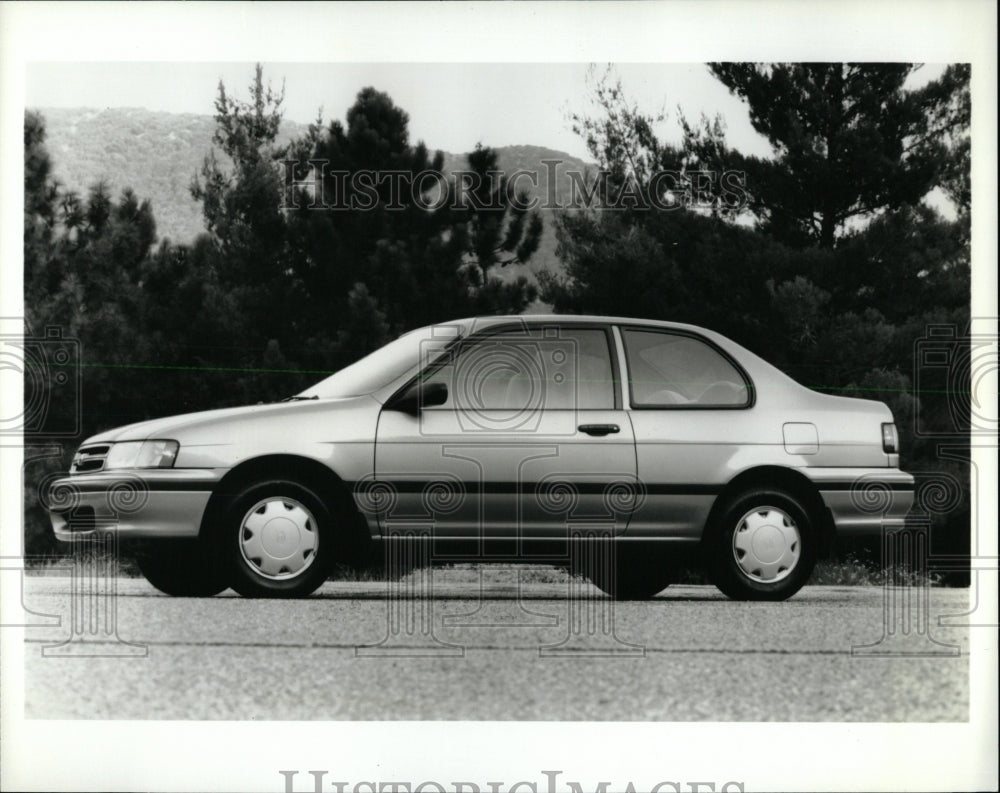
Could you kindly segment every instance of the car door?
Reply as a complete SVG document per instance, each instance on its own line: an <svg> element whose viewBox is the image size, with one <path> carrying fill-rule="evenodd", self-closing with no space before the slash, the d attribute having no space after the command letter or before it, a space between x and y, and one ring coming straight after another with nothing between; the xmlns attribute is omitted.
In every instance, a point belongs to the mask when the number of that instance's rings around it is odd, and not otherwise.
<svg viewBox="0 0 1000 793"><path fill-rule="evenodd" d="M482 552L517 553L519 540L533 538L563 539L578 531L623 532L635 502L636 468L633 429L624 410L612 335L609 326L524 322L475 333L417 376L426 385L442 383L449 389L445 404L422 408L416 415L388 408L380 415L376 441L375 478L391 492L391 508L383 509L379 524L386 535L420 527L438 537L474 539L482 544Z"/></svg>
<svg viewBox="0 0 1000 793"><path fill-rule="evenodd" d="M627 398L636 439L637 472L646 490L646 499L631 521L629 535L684 540L698 540L715 498L739 466L740 454L747 447L754 395L751 381L739 364L707 338L693 332L645 326L616 328L616 336L622 345L627 371Z"/></svg>

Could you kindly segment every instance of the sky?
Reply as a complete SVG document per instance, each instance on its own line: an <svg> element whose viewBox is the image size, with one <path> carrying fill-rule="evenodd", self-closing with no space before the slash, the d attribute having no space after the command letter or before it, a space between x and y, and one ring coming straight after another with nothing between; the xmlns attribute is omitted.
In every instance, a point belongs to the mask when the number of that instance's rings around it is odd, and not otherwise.
<svg viewBox="0 0 1000 793"><path fill-rule="evenodd" d="M314 120L322 107L323 122L343 118L361 87L372 86L389 94L395 103L409 113L411 141L423 140L429 148L455 152L469 151L478 143L497 147L522 144L545 146L590 160L583 142L571 129L569 113L591 110L587 64L537 63L356 63L264 63L264 76L276 89L285 84L285 117L304 124ZM238 97L246 100L253 75L253 63L151 62L119 63L28 63L25 103L30 108L63 107L144 107L148 110L212 115L219 79ZM744 104L712 77L704 64L628 64L614 66L628 97L649 115L665 110L668 118L658 131L665 140L679 140L678 105L689 119L722 114L731 144L747 154L769 155L769 143L753 129ZM925 66L912 79L917 85L940 73L941 67ZM598 77L607 65L594 65Z"/></svg>
<svg viewBox="0 0 1000 793"><path fill-rule="evenodd" d="M276 89L285 84L285 117L303 124L314 120L322 107L323 120L342 119L360 89L370 85L389 94L394 102L409 113L411 140L422 140L431 148L454 152L469 151L478 143L494 146L527 144L547 146L580 157L588 157L582 140L572 132L568 114L589 109L588 65L541 63L446 64L364 63L360 64L264 63L264 76ZM218 81L245 100L253 73L253 64L185 63L43 63L29 64L26 75L26 106L31 107L137 107L179 113L213 114ZM688 115L724 113L734 142L764 155L768 144L753 131L743 105L710 76L705 65L628 64L615 67L629 96L650 114L665 108L670 115L660 131L668 138L677 137L676 106L680 105ZM594 68L599 76L604 65Z"/></svg>
<svg viewBox="0 0 1000 793"><path fill-rule="evenodd" d="M284 117L303 124L314 121L321 110L324 122L343 118L359 90L369 85L388 93L396 104L409 113L411 141L423 140L430 148L463 153L479 143L496 147L523 144L545 146L590 160L582 139L571 130L570 112L597 114L591 103L593 79L603 73L608 64L518 63L264 63L264 77L277 89L285 85ZM143 107L149 110L212 115L219 80L239 98L247 99L254 63L145 62L127 63L28 63L25 101L26 107ZM710 74L705 64L627 64L613 65L629 99L651 116L665 110L666 118L658 131L663 139L679 142L678 107L690 120L722 114L730 144L749 155L770 155L770 144L752 128L746 106ZM917 86L939 75L944 67L927 64L911 77L911 85Z"/></svg>

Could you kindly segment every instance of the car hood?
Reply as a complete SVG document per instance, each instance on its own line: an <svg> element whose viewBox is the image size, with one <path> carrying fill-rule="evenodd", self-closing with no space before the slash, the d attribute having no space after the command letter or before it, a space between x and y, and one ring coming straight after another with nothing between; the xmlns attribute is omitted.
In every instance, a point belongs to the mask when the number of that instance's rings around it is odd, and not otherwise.
<svg viewBox="0 0 1000 793"><path fill-rule="evenodd" d="M82 443L120 442L153 439L174 439L182 443L186 440L198 440L200 436L237 425L243 427L260 422L290 422L309 421L311 416L321 412L327 416L331 410L348 410L362 403L375 401L370 395L354 397L283 402L210 410L144 421L104 431L87 439Z"/></svg>

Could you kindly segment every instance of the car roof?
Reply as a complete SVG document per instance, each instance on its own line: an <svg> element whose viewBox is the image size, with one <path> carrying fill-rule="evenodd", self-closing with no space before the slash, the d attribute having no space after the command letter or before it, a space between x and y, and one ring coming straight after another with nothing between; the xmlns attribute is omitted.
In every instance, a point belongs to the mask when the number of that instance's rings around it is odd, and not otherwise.
<svg viewBox="0 0 1000 793"><path fill-rule="evenodd" d="M705 333L715 333L705 328L689 324L661 320L643 319L614 316L562 314L528 314L524 315L488 315L462 318L453 321L467 326L479 328L497 324L515 323L536 324L554 323L565 324L602 324L635 325L695 331Z"/></svg>

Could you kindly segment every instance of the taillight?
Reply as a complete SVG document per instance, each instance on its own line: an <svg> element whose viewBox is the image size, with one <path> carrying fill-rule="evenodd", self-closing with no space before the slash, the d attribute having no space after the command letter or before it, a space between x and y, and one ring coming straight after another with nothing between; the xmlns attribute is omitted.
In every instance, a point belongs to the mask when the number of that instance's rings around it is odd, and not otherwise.
<svg viewBox="0 0 1000 793"><path fill-rule="evenodd" d="M883 450L889 454L894 454L898 453L899 449L898 435L896 427L894 423L884 423L881 425L882 431L882 440Z"/></svg>

